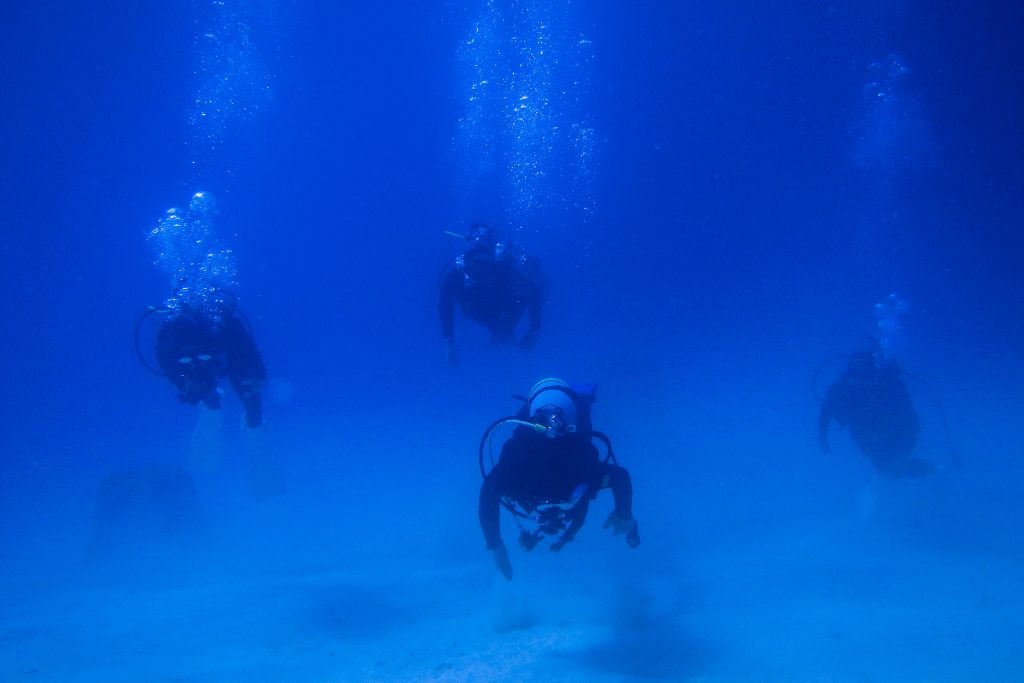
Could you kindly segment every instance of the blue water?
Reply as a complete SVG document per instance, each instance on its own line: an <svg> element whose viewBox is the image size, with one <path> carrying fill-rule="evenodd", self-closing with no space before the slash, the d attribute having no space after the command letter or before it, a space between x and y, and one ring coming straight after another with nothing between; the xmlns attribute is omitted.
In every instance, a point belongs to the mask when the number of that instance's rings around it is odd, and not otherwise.
<svg viewBox="0 0 1024 683"><path fill-rule="evenodd" d="M0 431L0 680L732 680L815 681L1018 680L1024 677L1021 565L1024 339L1021 11L1013 2L714 3L499 0L391 5L198 0L186 3L7 3L0 14L0 179L3 384ZM173 278L149 234L200 190L215 197L213 280L232 286L269 367L265 426L289 482L286 496L260 503L249 490L239 402L227 389L221 463L193 473L205 526L189 550L137 537L113 561L88 558L98 488L111 472L169 462L186 467L197 409L177 403L170 383L146 371L132 348L138 316L171 296ZM561 553L521 553L505 523L517 579L506 586L494 570L476 524L478 439L539 377L600 382L594 418L632 475L644 543L634 552L599 529L611 495L603 493L579 539ZM917 454L943 469L925 481L880 482L843 432L832 432L834 455L817 452L811 378L820 361L889 334L901 364L935 389L909 384L923 424ZM437 278L471 221L487 221L539 259L550 282L543 331L534 353L490 345L483 330L457 319L462 366L448 369L436 316ZM874 307L895 292L907 303L897 328L881 326ZM942 408L964 469L949 469ZM147 356L156 326L144 323L139 333Z"/></svg>

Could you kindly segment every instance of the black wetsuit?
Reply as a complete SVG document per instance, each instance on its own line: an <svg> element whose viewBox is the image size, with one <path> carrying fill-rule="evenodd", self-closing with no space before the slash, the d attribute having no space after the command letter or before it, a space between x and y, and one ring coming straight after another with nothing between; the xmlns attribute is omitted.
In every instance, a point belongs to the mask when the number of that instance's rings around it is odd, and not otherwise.
<svg viewBox="0 0 1024 683"><path fill-rule="evenodd" d="M587 437L577 434L550 438L524 427L519 427L503 447L499 462L487 476L481 488L478 515L488 550L502 545L499 520L501 497L510 497L528 512L541 503L569 501L580 483L587 486L586 492L569 514L570 526L560 539L567 543L583 524L590 500L594 499L600 489L610 487L613 493L616 515L623 519L632 518L632 488L630 476L626 469L600 460L597 450Z"/></svg>
<svg viewBox="0 0 1024 683"><path fill-rule="evenodd" d="M191 404L202 402L211 409L219 408L220 402L217 390L218 379L226 375L245 407L247 427L256 427L262 423L262 404L260 391L266 379L265 365L247 325L238 315L233 315L218 323L207 317L188 311L164 321L158 332L156 354L161 369L179 391L179 400Z"/></svg>
<svg viewBox="0 0 1024 683"><path fill-rule="evenodd" d="M442 273L438 309L442 335L445 339L453 337L455 307L457 302L465 317L482 325L491 331L493 342L502 343L514 342L514 331L524 312L529 310L529 329L524 339L535 338L541 329L544 289L544 279L538 267L521 252L512 248L506 248L499 244L485 254L478 250L476 254L469 253L453 261Z"/></svg>
<svg viewBox="0 0 1024 683"><path fill-rule="evenodd" d="M832 419L848 429L854 442L880 473L890 476L922 476L931 469L927 462L911 456L919 435L919 420L911 398L900 376L899 368L892 363L887 363L879 369L877 377L870 381L856 383L847 373L829 388L819 416L818 433L823 447L827 447L827 430Z"/></svg>

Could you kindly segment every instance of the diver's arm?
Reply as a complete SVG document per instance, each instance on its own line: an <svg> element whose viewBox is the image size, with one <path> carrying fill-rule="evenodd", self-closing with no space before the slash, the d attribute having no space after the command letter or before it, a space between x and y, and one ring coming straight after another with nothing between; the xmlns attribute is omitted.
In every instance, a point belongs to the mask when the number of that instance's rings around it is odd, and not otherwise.
<svg viewBox="0 0 1024 683"><path fill-rule="evenodd" d="M497 466L485 479L481 487L479 499L478 517L488 550L493 550L503 545L500 530L500 491L498 485L499 474L497 478L495 474L498 470Z"/></svg>
<svg viewBox="0 0 1024 683"><path fill-rule="evenodd" d="M602 488L607 486L612 489L615 507L603 525L603 529L611 529L614 535L624 534L627 545L632 548L638 547L641 541L638 530L638 524L632 513L632 487L629 472L624 468L608 463L600 463L604 471Z"/></svg>
<svg viewBox="0 0 1024 683"><path fill-rule="evenodd" d="M256 428L263 424L262 396L258 389L252 389L245 385L234 385L244 408L245 425L249 428Z"/></svg>
<svg viewBox="0 0 1024 683"><path fill-rule="evenodd" d="M230 374L239 381L245 381L254 385L262 386L266 380L266 367L262 356L246 323L236 316L225 321L223 339Z"/></svg>
<svg viewBox="0 0 1024 683"><path fill-rule="evenodd" d="M481 487L478 512L478 516L485 539L487 550L491 552L496 567L507 580L512 580L513 570L507 550L501 538L500 529L500 501L506 478L508 467L500 461L486 477ZM503 454L510 444L506 443Z"/></svg>
<svg viewBox="0 0 1024 683"><path fill-rule="evenodd" d="M261 392L266 382L266 370L264 361L246 324L239 317L233 317L225 322L223 337L223 345L227 362L229 379L245 408L246 426L256 427L262 424L262 403Z"/></svg>
<svg viewBox="0 0 1024 683"><path fill-rule="evenodd" d="M500 532L500 501L503 496L508 496L520 481L523 474L522 457L526 446L521 438L514 436L504 443L497 463L487 474L481 487L479 500L478 515L488 550L503 545Z"/></svg>
<svg viewBox="0 0 1024 683"><path fill-rule="evenodd" d="M614 513L622 519L630 519L632 515L632 500L633 494L630 474L625 468L608 463L600 463L601 484L599 488L611 488L615 505Z"/></svg>

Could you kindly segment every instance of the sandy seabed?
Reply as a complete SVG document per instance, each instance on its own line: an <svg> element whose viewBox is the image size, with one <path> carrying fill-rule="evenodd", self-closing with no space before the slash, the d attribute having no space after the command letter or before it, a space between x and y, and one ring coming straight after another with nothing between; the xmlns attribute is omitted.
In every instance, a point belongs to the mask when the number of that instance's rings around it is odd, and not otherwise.
<svg viewBox="0 0 1024 683"><path fill-rule="evenodd" d="M0 679L7 681L644 681L1024 681L1024 591L1016 558L976 554L959 554L895 544L888 538L823 523L759 538L726 542L664 562L640 549L633 555L593 528L592 537L558 555L511 549L517 575L511 584L498 577L483 553L478 563L403 570L397 562L344 570L295 570L270 574L197 571L150 581L124 574L7 581L0 620Z"/></svg>

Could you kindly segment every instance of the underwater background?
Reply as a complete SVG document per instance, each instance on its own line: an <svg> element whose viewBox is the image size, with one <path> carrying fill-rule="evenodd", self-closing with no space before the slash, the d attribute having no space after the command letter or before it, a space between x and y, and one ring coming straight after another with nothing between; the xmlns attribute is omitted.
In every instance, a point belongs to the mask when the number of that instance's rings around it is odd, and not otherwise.
<svg viewBox="0 0 1024 683"><path fill-rule="evenodd" d="M3 390L0 403L0 679L40 681L371 680L1017 681L1024 677L1022 559L1024 447L1024 151L1019 4L1007 2L641 2L509 0L387 4L229 0L70 3L41 1L0 9L0 169ZM261 502L249 490L237 398L228 389L219 467L192 472L202 521L183 538L129 538L114 556L92 557L97 492L109 474L171 463L185 468L198 413L139 360L151 362L156 320L142 315L174 292L151 234L172 207L185 208L197 191L216 197L215 250L231 262L232 287L267 363L266 429L287 477L287 494ZM517 578L506 585L486 553L476 518L479 438L538 378L600 383L593 417L631 473L644 543L634 551L599 527L611 501L604 492L576 542L559 554L510 548ZM818 453L813 374L828 357L865 348L880 330L874 307L895 292L905 303L899 364L927 382L908 382L923 425L916 453L940 468L928 480L880 481L843 433L833 432L833 455ZM463 245L451 236L484 220L539 259L550 283L542 333L534 353L493 345L472 322L457 320L461 367L446 366L436 309L439 272ZM821 384L842 368L825 364ZM947 467L952 447L964 467Z"/></svg>

